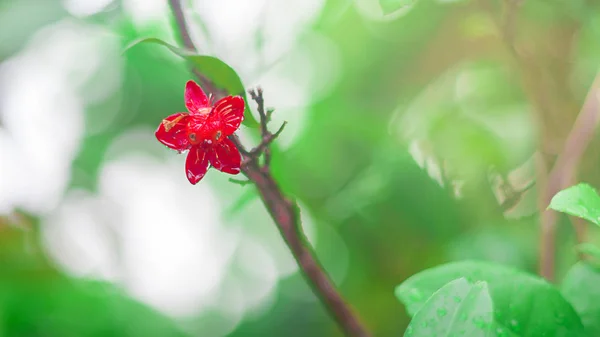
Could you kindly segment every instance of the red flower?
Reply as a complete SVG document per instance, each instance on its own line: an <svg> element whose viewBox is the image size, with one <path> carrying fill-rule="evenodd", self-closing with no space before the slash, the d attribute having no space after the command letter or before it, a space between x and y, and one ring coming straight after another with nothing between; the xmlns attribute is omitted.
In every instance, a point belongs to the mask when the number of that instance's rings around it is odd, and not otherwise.
<svg viewBox="0 0 600 337"><path fill-rule="evenodd" d="M204 177L210 165L220 171L235 175L240 172L241 156L235 144L227 138L238 129L244 117L244 99L239 96L229 96L217 101L212 107L209 99L201 88L195 82L190 80L186 85L184 97L186 106L189 113L177 113L169 116L162 121L155 133L157 139L163 144L170 148L182 152L189 149L186 161L186 175L191 184L196 184Z"/></svg>

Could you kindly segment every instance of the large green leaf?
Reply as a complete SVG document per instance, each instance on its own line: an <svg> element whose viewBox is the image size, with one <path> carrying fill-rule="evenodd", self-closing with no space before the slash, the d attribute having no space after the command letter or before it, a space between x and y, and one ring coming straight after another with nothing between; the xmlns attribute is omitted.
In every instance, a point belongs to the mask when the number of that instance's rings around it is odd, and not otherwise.
<svg viewBox="0 0 600 337"><path fill-rule="evenodd" d="M259 124L252 114L248 102L245 88L241 80L236 71L223 61L215 57L206 55L199 55L190 51L174 46L158 38L143 38L133 42L126 47L125 51L142 43L152 43L161 45L167 48L175 54L183 58L191 64L196 69L201 73L208 78L220 89L226 90L230 95L241 95L246 103L246 111L243 125L256 128Z"/></svg>
<svg viewBox="0 0 600 337"><path fill-rule="evenodd" d="M459 278L448 283L432 295L414 317L405 332L405 336L419 337L460 335L461 336L482 337L495 336L496 331L493 314L493 304L486 282L477 282L473 285L464 278Z"/></svg>
<svg viewBox="0 0 600 337"><path fill-rule="evenodd" d="M568 188L557 193L552 199L549 208L568 214L575 216L580 217L600 226L600 197L594 188L587 184L582 183Z"/></svg>
<svg viewBox="0 0 600 337"><path fill-rule="evenodd" d="M564 278L561 289L564 296L573 306L580 316L589 336L600 336L600 270L597 268L585 262L579 262L572 267Z"/></svg>
<svg viewBox="0 0 600 337"><path fill-rule="evenodd" d="M399 300L405 304L409 315L414 316L434 293L448 282L463 277L473 283L480 281L487 281L494 305L494 315L496 321L518 335L529 336L580 336L583 332L583 326L579 317L571 305L565 300L557 289L540 278L506 266L486 262L474 261L463 261L451 263L426 270L411 277L397 287L395 293Z"/></svg>

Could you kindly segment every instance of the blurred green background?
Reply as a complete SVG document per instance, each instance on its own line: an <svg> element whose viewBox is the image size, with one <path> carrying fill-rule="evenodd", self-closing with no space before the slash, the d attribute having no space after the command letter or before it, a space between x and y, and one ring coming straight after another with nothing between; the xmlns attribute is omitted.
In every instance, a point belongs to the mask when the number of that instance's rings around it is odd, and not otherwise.
<svg viewBox="0 0 600 337"><path fill-rule="evenodd" d="M395 286L417 271L449 261L474 258L499 262L536 272L539 218L536 157L550 165L560 151L597 70L600 53L600 4L591 0L414 0L397 13L384 15L377 0L184 0L192 34L201 53L219 57L237 71L247 88L263 87L267 106L275 108L272 129L285 120L289 123L273 156L273 172L285 192L299 201L305 230L326 270L375 336L400 336L409 322L403 307L392 294ZM339 330L306 284L252 187L228 183L229 177L212 169L200 184L191 187L184 176L184 158L158 144L153 133L163 117L184 110L183 87L192 76L183 61L159 45L139 45L123 53L125 47L139 37L157 37L176 44L172 17L166 0L0 0L0 323L0 336L342 336ZM567 218L560 219L557 269L560 277L575 259L573 231ZM598 186L598 146L591 146L580 169L580 179ZM246 144L255 144L256 130L241 127L240 135ZM597 232L589 232L588 241L597 242Z"/></svg>

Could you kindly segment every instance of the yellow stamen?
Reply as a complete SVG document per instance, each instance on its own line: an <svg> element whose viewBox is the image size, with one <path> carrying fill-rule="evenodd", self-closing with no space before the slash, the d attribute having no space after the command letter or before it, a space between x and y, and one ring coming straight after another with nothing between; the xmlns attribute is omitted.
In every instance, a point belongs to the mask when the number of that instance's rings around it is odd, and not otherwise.
<svg viewBox="0 0 600 337"><path fill-rule="evenodd" d="M184 117L184 115L180 115L173 120L171 121L166 120L168 119L164 119L162 122L165 128L165 131L168 132Z"/></svg>
<svg viewBox="0 0 600 337"><path fill-rule="evenodd" d="M210 111L213 109L209 107L207 108L203 108L198 111L199 114L204 115L210 113Z"/></svg>

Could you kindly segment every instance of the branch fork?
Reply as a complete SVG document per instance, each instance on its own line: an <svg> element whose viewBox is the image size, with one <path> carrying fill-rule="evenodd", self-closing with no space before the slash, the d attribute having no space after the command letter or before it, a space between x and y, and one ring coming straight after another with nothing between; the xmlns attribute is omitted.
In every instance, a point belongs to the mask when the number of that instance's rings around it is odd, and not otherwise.
<svg viewBox="0 0 600 337"><path fill-rule="evenodd" d="M300 213L297 203L287 198L271 174L269 167L271 158L270 145L281 133L285 126L285 122L274 134L266 128L274 109L265 109L262 89L258 88L249 92L250 96L256 103L260 119L261 141L256 147L249 151L242 145L238 137L234 135L230 137L242 155L241 171L246 175L248 181L235 180L236 183L243 184L254 183L265 206L280 232L282 237L300 268L303 275L315 293L346 335L352 337L370 337L369 333L351 307L344 299L332 281L323 267L316 258L313 250L305 236L301 226ZM185 47L196 53L197 49L190 37L182 7L181 0L168 0L175 17L180 37ZM212 93L219 98L226 96L227 92L216 87L212 81L197 70L192 67L192 71L196 76L205 90ZM264 160L262 165L258 159L262 156Z"/></svg>
<svg viewBox="0 0 600 337"><path fill-rule="evenodd" d="M287 123L288 122L283 122L279 129L274 133L268 130L268 123L270 120L273 109L266 109L265 110L263 92L260 87L255 90L250 90L249 93L251 97L256 103L259 116L261 135L261 142L254 148L248 151L241 143L237 136L229 137L235 144L243 155L242 166L246 166L251 162L258 162L260 157L264 155L264 161L261 169L266 172L269 170L270 160L271 160L270 145L283 131Z"/></svg>

